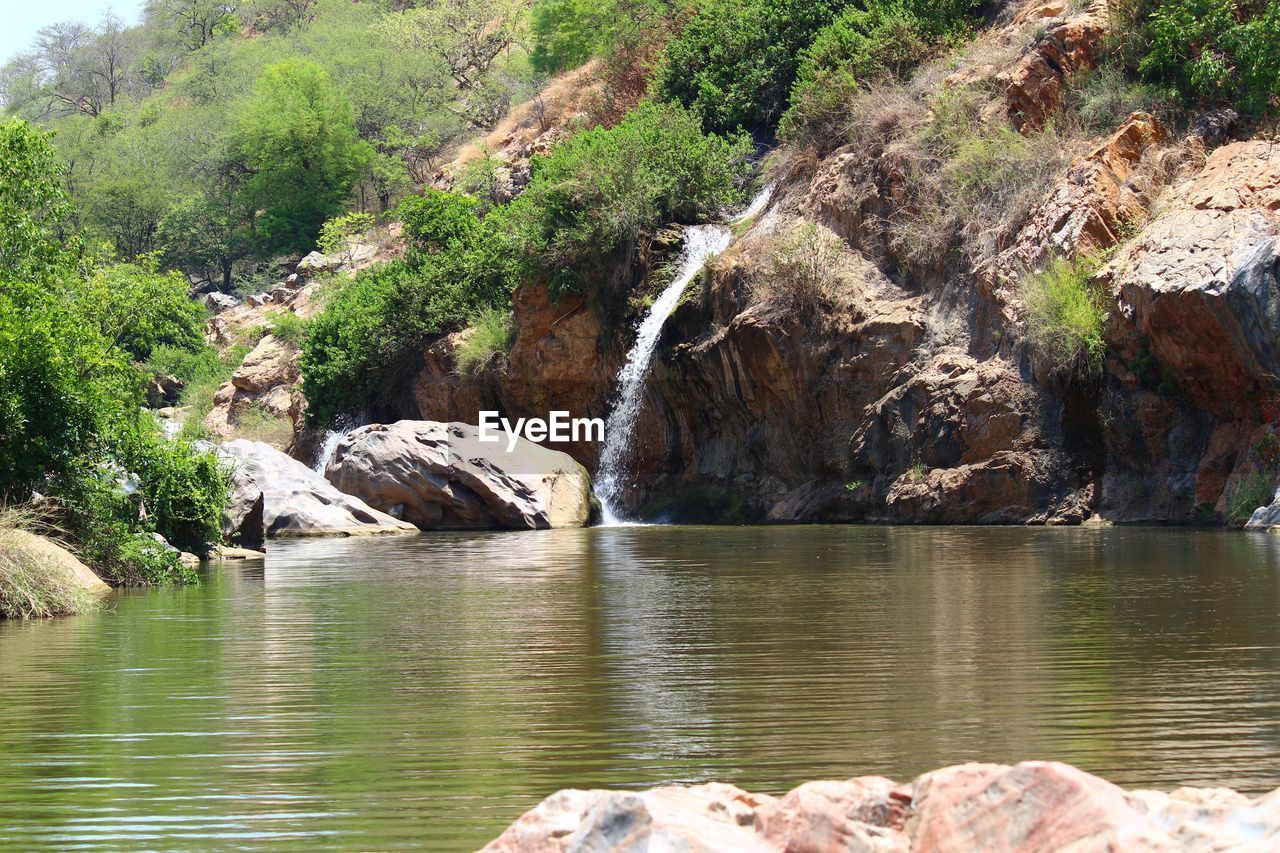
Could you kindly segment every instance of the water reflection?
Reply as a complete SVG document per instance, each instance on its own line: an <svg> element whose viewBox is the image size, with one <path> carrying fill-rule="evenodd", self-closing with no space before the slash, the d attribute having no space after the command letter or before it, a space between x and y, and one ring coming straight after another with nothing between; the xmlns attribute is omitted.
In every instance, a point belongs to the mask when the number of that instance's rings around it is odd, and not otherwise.
<svg viewBox="0 0 1280 853"><path fill-rule="evenodd" d="M1280 785L1278 538L1192 531L858 528L629 528L288 543L263 566L225 566L198 588L122 594L107 613L53 622L0 625L0 843L129 848L459 849L479 844L554 788L725 779L762 790L782 790L804 779L881 773L904 779L934 766L964 760L1064 759L1128 785L1222 784L1256 792Z"/></svg>

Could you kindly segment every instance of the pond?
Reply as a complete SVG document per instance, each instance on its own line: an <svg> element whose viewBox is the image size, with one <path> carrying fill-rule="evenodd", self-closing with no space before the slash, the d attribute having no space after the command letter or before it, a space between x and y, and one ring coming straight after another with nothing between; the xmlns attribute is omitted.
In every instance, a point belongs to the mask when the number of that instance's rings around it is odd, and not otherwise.
<svg viewBox="0 0 1280 853"><path fill-rule="evenodd" d="M968 760L1061 759L1127 786L1227 785L1255 794L1280 783L1280 536L1168 529L1101 529L655 526L274 543L266 562L213 567L199 587L117 593L102 613L54 621L0 624L0 845L125 849L466 849L480 846L542 797L561 787L644 787L667 782L730 781L752 790L777 793L805 780L879 773L905 781L930 768Z"/></svg>

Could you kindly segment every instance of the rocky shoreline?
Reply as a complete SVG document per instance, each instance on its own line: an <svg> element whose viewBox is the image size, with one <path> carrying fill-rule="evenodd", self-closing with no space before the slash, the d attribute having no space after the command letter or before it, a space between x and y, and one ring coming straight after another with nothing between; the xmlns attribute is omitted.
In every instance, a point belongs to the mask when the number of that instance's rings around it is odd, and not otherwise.
<svg viewBox="0 0 1280 853"><path fill-rule="evenodd" d="M660 787L643 791L561 790L516 820L503 834L483 848L484 853L569 853L611 850L662 850L811 853L873 851L880 853L967 851L1259 851L1280 849L1280 789L1254 799L1225 788L1180 788L1171 792L1126 790L1063 762L1027 761L1015 766L971 763L937 769L903 785L879 776L805 783L780 797L751 793L726 783Z"/></svg>

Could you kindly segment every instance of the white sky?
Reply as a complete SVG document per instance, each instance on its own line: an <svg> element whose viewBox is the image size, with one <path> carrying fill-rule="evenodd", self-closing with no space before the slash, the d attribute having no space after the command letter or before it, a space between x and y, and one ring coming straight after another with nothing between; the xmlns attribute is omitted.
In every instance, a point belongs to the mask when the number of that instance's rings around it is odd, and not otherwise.
<svg viewBox="0 0 1280 853"><path fill-rule="evenodd" d="M70 20L96 24L108 7L129 26L140 22L144 0L0 0L0 65L29 47L39 29L50 24Z"/></svg>

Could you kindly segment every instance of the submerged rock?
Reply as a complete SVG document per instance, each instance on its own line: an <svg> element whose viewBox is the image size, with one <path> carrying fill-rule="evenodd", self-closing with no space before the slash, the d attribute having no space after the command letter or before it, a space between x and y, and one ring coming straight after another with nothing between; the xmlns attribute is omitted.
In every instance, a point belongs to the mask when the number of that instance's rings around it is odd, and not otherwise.
<svg viewBox="0 0 1280 853"><path fill-rule="evenodd" d="M343 493L307 466L265 443L239 439L219 445L218 454L233 467L233 509L229 514L231 524L238 515L243 520L253 518L256 490L262 503L262 517L266 537L333 536L416 532L416 528L369 506L358 498ZM251 537L241 536L241 545L251 544Z"/></svg>
<svg viewBox="0 0 1280 853"><path fill-rule="evenodd" d="M880 777L806 783L780 798L749 793L729 784L713 783L689 787L667 786L639 792L566 790L557 792L519 818L484 850L488 853L619 850L759 851L820 853L827 851L951 851L1268 850L1280 843L1280 790L1253 800L1230 790L1181 788L1171 793L1126 790L1065 763L1030 761L1016 765L966 764L933 771L904 786Z"/></svg>
<svg viewBox="0 0 1280 853"><path fill-rule="evenodd" d="M498 442L480 442L478 428L467 424L404 420L390 425L375 424L352 431L337 446L324 475L336 487L423 529L452 528L492 528L537 529L584 526L590 514L590 481L586 469L567 455L518 437L514 450L507 452L507 434L499 432Z"/></svg>

